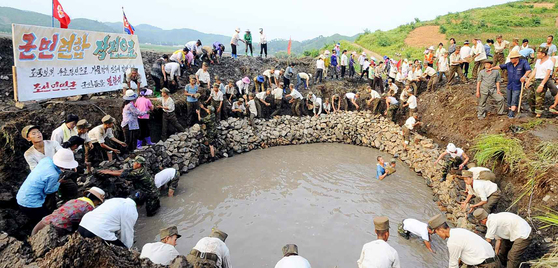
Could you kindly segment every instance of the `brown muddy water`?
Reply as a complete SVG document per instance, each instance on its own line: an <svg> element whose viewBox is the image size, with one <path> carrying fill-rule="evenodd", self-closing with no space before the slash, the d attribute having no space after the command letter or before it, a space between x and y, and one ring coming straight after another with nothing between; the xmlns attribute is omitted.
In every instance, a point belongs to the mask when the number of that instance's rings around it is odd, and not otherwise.
<svg viewBox="0 0 558 268"><path fill-rule="evenodd" d="M136 246L140 249L146 243L159 240L159 229L176 224L182 237L178 241L177 250L186 256L199 239L209 234L212 227L217 227L230 235L226 241L231 253L233 267L273 267L282 256L281 247L288 243L298 244L300 255L308 259L313 267L355 267L363 245L376 239L373 229L373 217L382 215L389 216L391 236L388 243L397 250L403 267L447 267L448 252L445 243L437 236L432 236L435 254L431 254L417 237L406 240L398 235L397 226L404 218L414 218L425 222L440 211L432 200L431 190L425 185L424 180L398 161L396 173L382 181L376 180L376 158L379 154L389 161L389 155L374 149L342 144L313 144L278 147L254 151L200 166L182 177L174 198L162 197L160 210L156 216L147 218L143 208L136 226Z"/></svg>

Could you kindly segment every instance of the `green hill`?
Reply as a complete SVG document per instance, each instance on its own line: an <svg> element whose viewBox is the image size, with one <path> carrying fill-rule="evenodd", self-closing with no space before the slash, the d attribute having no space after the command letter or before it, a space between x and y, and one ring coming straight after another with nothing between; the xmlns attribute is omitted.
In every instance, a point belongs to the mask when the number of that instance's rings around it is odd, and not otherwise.
<svg viewBox="0 0 558 268"><path fill-rule="evenodd" d="M502 34L506 40L510 41L514 38L529 39L531 45L538 45L546 40L546 36L550 34L557 35L558 9L555 0L547 0L543 1L520 1L483 8L478 8L456 13L450 13L437 17L433 20L422 22L417 20L388 31L380 31L364 33L355 39L356 43L368 49L383 55L393 56L399 52L403 57L421 59L425 46L436 45L440 42L446 44L450 37L455 38L460 45L466 39L471 40L476 37L482 38L483 42L487 39L495 39L497 34ZM425 26L437 26L436 35L445 36L444 38L433 39L430 43L426 44L409 41L408 37L415 31L419 31ZM430 35L422 35L422 38L430 40Z"/></svg>

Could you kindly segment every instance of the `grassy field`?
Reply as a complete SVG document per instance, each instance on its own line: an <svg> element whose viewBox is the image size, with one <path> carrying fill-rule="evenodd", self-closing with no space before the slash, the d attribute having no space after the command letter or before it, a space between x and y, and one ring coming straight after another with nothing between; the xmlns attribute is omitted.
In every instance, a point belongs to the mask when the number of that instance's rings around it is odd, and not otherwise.
<svg viewBox="0 0 558 268"><path fill-rule="evenodd" d="M421 59L425 47L414 47L405 44L405 40L410 32L419 27L429 25L435 25L440 27L440 33L445 34L447 39L454 37L460 45L466 39L471 40L476 37L482 38L483 42L487 39L495 39L497 34L502 34L505 40L510 41L514 38L528 38L531 45L538 45L545 41L547 35L552 34L556 36L558 32L557 27L558 9L555 0L546 0L544 1L521 1L483 8L473 9L462 12L442 15L431 21L422 22L417 19L412 22L388 31L377 31L360 35L354 42L368 49L383 55L393 56L398 53L407 58L412 59L416 58ZM430 44L435 46L438 44Z"/></svg>

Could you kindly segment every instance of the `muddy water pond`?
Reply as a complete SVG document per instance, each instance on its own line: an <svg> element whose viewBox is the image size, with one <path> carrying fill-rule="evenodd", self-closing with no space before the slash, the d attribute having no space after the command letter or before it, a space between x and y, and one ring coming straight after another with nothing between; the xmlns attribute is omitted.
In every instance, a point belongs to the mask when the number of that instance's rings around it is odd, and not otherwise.
<svg viewBox="0 0 558 268"><path fill-rule="evenodd" d="M414 218L425 222L440 211L432 200L431 190L425 185L424 180L398 161L396 173L381 181L376 179L376 158L379 154L389 161L389 155L374 149L342 144L313 144L279 147L254 151L200 166L182 177L174 198L162 197L160 210L156 216L147 218L143 209L136 227L136 247L141 248L145 243L157 241L159 229L176 224L182 236L178 241L177 250L186 256L199 239L209 234L212 227L216 226L230 235L226 241L231 253L233 267L273 267L282 256L281 247L288 243L298 244L300 255L308 259L313 267L355 267L363 245L376 239L373 229L373 217L384 215L390 218L390 237L388 243L397 250L403 267L447 267L448 252L445 243L437 235L432 237L435 254L430 253L416 236L407 241L398 235L397 226L404 218Z"/></svg>

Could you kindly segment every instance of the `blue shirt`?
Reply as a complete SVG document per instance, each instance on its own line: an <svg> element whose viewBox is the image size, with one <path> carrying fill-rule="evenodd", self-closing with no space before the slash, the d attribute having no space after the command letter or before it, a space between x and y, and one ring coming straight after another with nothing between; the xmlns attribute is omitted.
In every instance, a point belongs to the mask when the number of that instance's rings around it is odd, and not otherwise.
<svg viewBox="0 0 558 268"><path fill-rule="evenodd" d="M337 57L336 55L332 55L331 58L331 65L335 67L336 66L338 65L337 61Z"/></svg>
<svg viewBox="0 0 558 268"><path fill-rule="evenodd" d="M379 164L377 164L377 179L381 178L379 177L385 174L385 172L386 172L384 167L385 165L385 162L384 165L384 166L383 166Z"/></svg>
<svg viewBox="0 0 558 268"><path fill-rule="evenodd" d="M506 69L508 73L508 84L507 89L512 90L521 90L521 80L520 82L521 77L525 75L526 72L531 70L531 68L526 59L520 59L518 64L515 67L512 62L509 62L505 64L499 65L499 66L502 70Z"/></svg>
<svg viewBox="0 0 558 268"><path fill-rule="evenodd" d="M185 91L188 93L192 94L196 94L198 90L198 86L197 85L191 86L191 84L187 84L185 88ZM197 102L198 100L198 99L191 96L187 96L187 102Z"/></svg>
<svg viewBox="0 0 558 268"><path fill-rule="evenodd" d="M533 49L528 47L528 48L523 49L519 51L519 54L524 57L527 58L528 58L532 55L530 54L534 54L534 50Z"/></svg>
<svg viewBox="0 0 558 268"><path fill-rule="evenodd" d="M484 45L485 52L487 57L492 57L494 56L490 53L491 51L491 47L488 43Z"/></svg>
<svg viewBox="0 0 558 268"><path fill-rule="evenodd" d="M221 50L220 45L223 45L219 42L217 41L213 43L213 48L218 51L219 51Z"/></svg>
<svg viewBox="0 0 558 268"><path fill-rule="evenodd" d="M42 207L46 197L46 195L57 192L60 184L58 182L61 171L57 166L55 166L51 158L45 157L39 161L38 165L33 169L19 189L16 197L17 203L21 206L28 208L38 208Z"/></svg>

